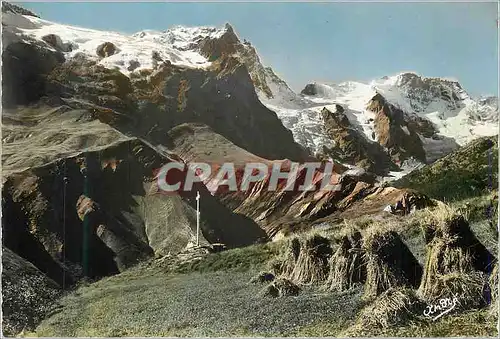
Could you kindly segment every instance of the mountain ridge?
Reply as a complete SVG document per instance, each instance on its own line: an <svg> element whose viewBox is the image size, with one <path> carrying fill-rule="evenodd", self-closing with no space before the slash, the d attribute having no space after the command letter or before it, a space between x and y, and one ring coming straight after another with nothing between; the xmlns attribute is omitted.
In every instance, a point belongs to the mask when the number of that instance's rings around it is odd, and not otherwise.
<svg viewBox="0 0 500 339"><path fill-rule="evenodd" d="M81 305L75 309L85 330L79 334L131 335L139 332L164 335L172 332L142 332L142 326L157 326L165 314L181 320L183 333L187 318L178 314L200 314L204 321L224 327L204 312L194 312L190 305L209 305L192 298L194 296L210 300L215 295L222 296L223 302L202 307L218 312L223 305L231 325L243 326L236 320L234 310L246 312L237 293L248 289L249 276L236 285L231 270L237 267L263 266L275 253L270 249L289 240L278 240L293 235L291 256L315 270L320 261L326 272L326 260L308 256L314 254L318 240L328 246L332 255L344 250L337 240L323 239L315 231L329 232L328 237L345 236L335 231L371 225L363 236L368 247L411 254L397 235L396 242L370 240L370 228L383 233L388 223L398 231L412 228L411 244L419 227L410 220L418 218L420 210L440 203L405 185L398 188L381 182L381 176L405 174L429 161L429 142L442 154L445 143L450 150L460 146L450 137L440 136L436 124L413 111L404 110L412 105L432 118L439 118L426 111L430 107L451 107L451 111L442 112L448 120L467 98L454 82L439 84L409 75L397 86L397 80L388 77L378 82L377 87L351 82L341 86L318 85L325 93L317 95L309 85L311 95L296 94L271 68L263 66L256 49L247 41L242 41L228 23L223 28L178 26L165 31L144 30L130 35L51 23L17 7L3 7L2 188L3 273L9 283L2 297L9 302L3 320L9 335L33 330L44 317L60 334L66 331L68 305L50 309L59 294L75 287L78 290L68 296ZM267 166L279 164L282 171L291 170L292 162L300 162L295 185L311 174L316 190L306 191L296 185L290 189L283 181L273 190L269 176L250 185L250 190L223 190L214 172L191 190L169 193L161 191L161 168L172 162L185 167L200 162L210 164L213 171L226 161L235 167L235 181L242 183L243 167L253 161ZM202 284L213 288L208 296L198 287L187 297L168 293L171 281L177 281L184 289L194 275L177 275L189 267L208 266L222 273L219 282ZM110 294L118 293L133 307L108 307L105 296L93 291L110 283ZM256 295L252 292L249 304L256 311L242 335L261 321L263 309L269 312L269 300L261 300L262 308L255 307ZM93 328L96 313L106 308L113 321L112 330ZM313 288L315 309L294 297L298 309L312 315L325 304ZM160 299L148 282L153 271L159 274L155 285L163 287ZM476 122L481 127L483 113L494 119L496 114L481 110L465 123ZM276 275L294 262L277 261L270 266ZM392 277L392 264L380 261L381 272L389 272ZM139 319L142 324L131 332L122 331ZM362 257L372 260L383 252L366 252ZM276 302L276 319L282 319L282 304ZM79 292L90 291L97 303L88 300ZM321 167L309 173L309 162L319 163ZM320 190L326 177L333 190ZM486 98L478 106L491 106L495 100ZM214 252L206 262L208 253L227 249L220 257ZM485 147L479 147L478 156L484 160ZM315 234L301 245L298 238ZM301 252L300 261L295 253L297 243ZM227 309L229 298L237 308ZM20 281L21 288L13 288L13 281ZM151 313L150 305L164 315ZM345 302L338 313L345 316ZM423 242L416 251L425 251ZM349 300L352 294L341 294Z"/></svg>

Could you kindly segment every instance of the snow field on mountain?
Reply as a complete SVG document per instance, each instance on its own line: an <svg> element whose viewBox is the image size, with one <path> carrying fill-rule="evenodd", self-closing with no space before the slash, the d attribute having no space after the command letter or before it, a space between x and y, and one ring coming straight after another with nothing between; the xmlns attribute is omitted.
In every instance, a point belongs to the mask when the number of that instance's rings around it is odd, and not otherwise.
<svg viewBox="0 0 500 339"><path fill-rule="evenodd" d="M40 40L46 35L54 34L60 37L63 43L72 45L72 51L65 53L66 57L74 57L77 53L82 53L95 60L99 60L99 64L109 68L117 68L127 76L132 72L127 68L132 64L139 62L139 67L133 69L134 71L153 68L154 62L152 57L153 52L157 52L159 57L164 60L168 60L175 65L199 68L204 68L212 64L196 50L196 44L205 37L218 38L223 34L225 30L208 27L189 28L178 26L167 31L161 32L148 30L129 35L113 32L95 30L60 24L29 16L23 16L4 12L4 16L9 16L8 21L17 26L22 33L33 38ZM118 49L118 53L101 59L96 54L97 47L105 42L112 42Z"/></svg>
<svg viewBox="0 0 500 339"><path fill-rule="evenodd" d="M322 128L322 123L320 113L323 106L332 111L336 110L335 104L339 104L344 108L344 112L353 126L359 130L369 141L375 141L374 134L374 113L366 109L367 104L379 92L389 103L402 110L408 115L416 115L432 122L438 131L436 139L420 137L427 155L428 161L433 161L457 148L456 144L463 145L478 137L498 134L498 108L494 101L490 98L474 100L455 82L444 79L430 78L442 85L442 89L450 98L449 102L437 95L433 96L430 92L420 91L420 96L408 94L414 89L407 84L402 84L402 74L371 81L368 85L357 82L346 82L338 84L315 84L319 94L312 96L304 96L308 101L313 102L315 106L307 108L308 114L304 113L303 109L287 110L268 104L264 98L264 103L278 114L287 128L291 129L297 141L302 144L305 139L308 147L317 150L321 150L324 141L329 139L318 135ZM409 131L405 126L400 126L407 135ZM311 111L317 112L319 116L314 116Z"/></svg>

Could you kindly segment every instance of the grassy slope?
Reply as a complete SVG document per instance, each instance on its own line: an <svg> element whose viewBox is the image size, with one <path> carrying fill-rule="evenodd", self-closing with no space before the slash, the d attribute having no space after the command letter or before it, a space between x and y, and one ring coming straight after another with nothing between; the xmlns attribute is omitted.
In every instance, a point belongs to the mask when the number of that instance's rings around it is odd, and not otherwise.
<svg viewBox="0 0 500 339"><path fill-rule="evenodd" d="M392 184L397 187L406 187L415 189L426 194L432 198L449 201L462 199L486 194L493 189L498 189L498 143L497 136L493 137L485 137L477 139L456 151L419 170L413 172Z"/></svg>
<svg viewBox="0 0 500 339"><path fill-rule="evenodd" d="M351 327L345 328L344 326L340 327L335 323L319 322L303 328L297 333L301 336L314 336L319 337L323 336L358 337L368 336L389 337L460 337L466 336L471 337L497 337L498 333L496 326L496 322L491 319L487 310L476 310L464 314L444 317L435 322L429 322L413 323L407 326L396 327L382 330L377 328L366 328L353 330Z"/></svg>
<svg viewBox="0 0 500 339"><path fill-rule="evenodd" d="M348 293L336 294L311 287L305 288L299 296L276 299L265 298L261 295L262 285L249 284L249 279L266 266L266 262L281 250L281 243L257 245L210 255L199 263L182 266L173 272L157 265L143 265L123 273L80 288L62 299L59 311L41 323L34 334L40 336L332 336L355 335L434 336L463 335L490 336L496 334L494 321L482 310L456 316L447 316L435 322L427 322L381 331L375 328L365 329L366 333L353 332L351 328L363 303L360 298L362 290L358 288Z"/></svg>
<svg viewBox="0 0 500 339"><path fill-rule="evenodd" d="M39 336L255 336L293 336L299 334L300 330L319 321L335 324L339 328L343 328L355 317L361 306L359 289L339 295L322 292L313 288L305 288L298 297L274 299L261 296L263 285L250 284L249 280L264 266L261 253L263 244L210 255L207 259L195 265L180 268L187 273L168 272L154 265L137 268L80 288L75 292L62 299L60 311L42 322L35 334Z"/></svg>

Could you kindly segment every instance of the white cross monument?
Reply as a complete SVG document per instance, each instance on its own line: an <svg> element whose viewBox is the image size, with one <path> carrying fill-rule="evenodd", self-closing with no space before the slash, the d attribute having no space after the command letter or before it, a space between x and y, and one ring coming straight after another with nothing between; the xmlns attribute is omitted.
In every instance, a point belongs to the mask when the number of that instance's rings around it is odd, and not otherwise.
<svg viewBox="0 0 500 339"><path fill-rule="evenodd" d="M197 203L197 226L196 241L196 245L199 246L199 236L200 218L200 210L199 212L200 196L198 190L197 193L196 199Z"/></svg>

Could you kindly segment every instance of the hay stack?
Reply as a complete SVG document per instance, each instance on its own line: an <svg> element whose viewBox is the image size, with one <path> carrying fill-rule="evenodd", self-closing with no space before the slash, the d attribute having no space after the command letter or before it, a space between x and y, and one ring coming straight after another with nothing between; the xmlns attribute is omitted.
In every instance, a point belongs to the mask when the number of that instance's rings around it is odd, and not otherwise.
<svg viewBox="0 0 500 339"><path fill-rule="evenodd" d="M329 290L341 292L349 290L357 283L365 282L366 276L366 272L364 268L362 255L361 242L362 239L361 234L358 230L350 229L345 234L341 236L339 247L332 256L329 261L329 274L325 289Z"/></svg>
<svg viewBox="0 0 500 339"><path fill-rule="evenodd" d="M367 230L363 243L363 249L365 253L366 272L365 297L372 298L393 287L404 286L417 287L422 275L422 269L417 260L401 239L398 233L381 225L376 225Z"/></svg>
<svg viewBox="0 0 500 339"><path fill-rule="evenodd" d="M428 246L427 263L430 260L442 270L441 274L450 273L457 271L462 272L468 272L473 270L490 273L493 267L492 263L494 258L484 245L480 243L470 228L469 224L463 215L456 209L443 205L436 209L425 219L423 228L425 240Z"/></svg>
<svg viewBox="0 0 500 339"><path fill-rule="evenodd" d="M332 253L329 240L319 235L315 234L307 238L300 243L300 249L298 257L292 270L288 276L289 279L294 282L300 284L311 284L324 281L328 278L328 261Z"/></svg>
<svg viewBox="0 0 500 339"><path fill-rule="evenodd" d="M484 306L488 297L485 273L491 272L493 256L488 251L477 239L471 230L467 221L457 210L445 206L435 211L433 217L427 220L424 229L425 238L427 245L427 255L423 278L418 292L425 300L435 301L441 298L457 298L462 309L475 308Z"/></svg>
<svg viewBox="0 0 500 339"><path fill-rule="evenodd" d="M418 318L422 313L425 308L425 304L419 300L414 290L400 287L401 288L391 288L384 292L368 306L364 308L360 315L358 323L362 327L370 327L375 326L381 328L387 328L393 326L402 325Z"/></svg>
<svg viewBox="0 0 500 339"><path fill-rule="evenodd" d="M285 252L279 257L272 260L269 264L269 269L273 272L275 276L289 276L292 272L298 259L300 252L300 246L301 248L300 240L296 237L287 240L285 247Z"/></svg>
<svg viewBox="0 0 500 339"><path fill-rule="evenodd" d="M443 298L456 298L457 304L456 309L459 310L474 309L483 307L487 304L488 292L488 288L487 281L484 274L480 272L476 272L464 273L456 272L438 276L435 280L432 285L428 286L430 288L425 296L428 301L435 302Z"/></svg>
<svg viewBox="0 0 500 339"><path fill-rule="evenodd" d="M298 295L300 291L300 288L292 282L290 280L282 278L276 279L269 285L264 289L263 294L264 296L269 297L277 298L279 297L294 296Z"/></svg>

